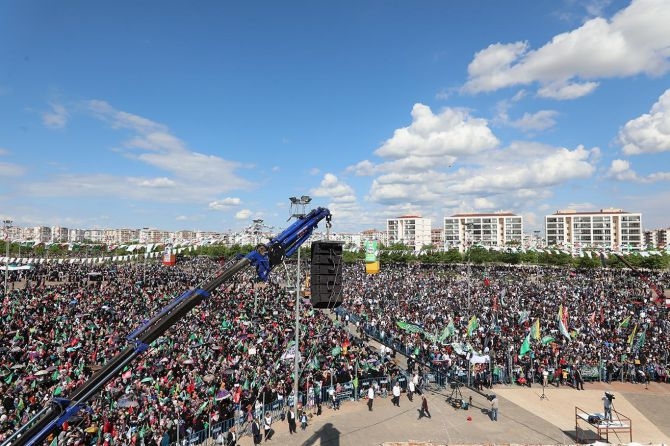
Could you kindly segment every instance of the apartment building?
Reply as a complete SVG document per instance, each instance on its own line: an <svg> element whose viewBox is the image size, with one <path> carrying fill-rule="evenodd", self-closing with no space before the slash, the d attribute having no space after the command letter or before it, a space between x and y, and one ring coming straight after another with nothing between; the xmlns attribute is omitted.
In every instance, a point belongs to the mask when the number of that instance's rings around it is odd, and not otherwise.
<svg viewBox="0 0 670 446"><path fill-rule="evenodd" d="M659 229L644 231L643 238L644 236L644 246L649 249L665 249L668 245L668 241L670 237L670 228L663 229Z"/></svg>
<svg viewBox="0 0 670 446"><path fill-rule="evenodd" d="M591 248L605 248L614 250L633 249L641 249L643 240L642 233L642 217L640 213L633 213L613 208L607 208L599 211L585 212L579 212L572 210L561 210L551 215L545 216L545 231L547 246L562 246L574 249Z"/></svg>
<svg viewBox="0 0 670 446"><path fill-rule="evenodd" d="M445 218L443 226L444 236L444 250L456 248L463 253L467 247L476 244L486 247L504 247L512 244L520 245L523 237L523 217L509 212L500 212L492 213L471 213L457 214Z"/></svg>
<svg viewBox="0 0 670 446"><path fill-rule="evenodd" d="M56 226L51 226L51 238L50 242L55 243L67 243L69 240L69 229L64 227Z"/></svg>
<svg viewBox="0 0 670 446"><path fill-rule="evenodd" d="M400 243L416 251L420 250L424 246L431 245L431 219L421 217L421 216L407 215L392 219L387 219L387 240L389 245Z"/></svg>

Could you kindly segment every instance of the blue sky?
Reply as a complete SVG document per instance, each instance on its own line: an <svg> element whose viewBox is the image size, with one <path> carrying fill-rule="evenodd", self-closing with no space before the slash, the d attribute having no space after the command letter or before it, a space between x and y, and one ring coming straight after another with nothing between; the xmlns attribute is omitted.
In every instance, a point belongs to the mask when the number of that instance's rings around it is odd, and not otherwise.
<svg viewBox="0 0 670 446"><path fill-rule="evenodd" d="M510 211L524 216L527 232L541 228L544 216L563 208L585 211L611 207L642 213L645 230L670 225L670 4L665 0L604 1L348 1L56 2L18 1L0 2L0 215L20 226L59 225L74 228L154 227L170 230L239 230L259 218L276 229L287 226L290 196L310 195L314 206L326 206L333 212L333 231L346 232L385 227L386 219L412 213L431 218L433 227L440 227L443 217L462 212Z"/></svg>

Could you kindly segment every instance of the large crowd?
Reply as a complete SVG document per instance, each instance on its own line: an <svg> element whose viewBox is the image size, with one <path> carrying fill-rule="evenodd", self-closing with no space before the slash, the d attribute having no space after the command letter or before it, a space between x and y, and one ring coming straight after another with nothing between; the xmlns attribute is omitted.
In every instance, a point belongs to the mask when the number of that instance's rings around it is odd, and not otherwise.
<svg viewBox="0 0 670 446"><path fill-rule="evenodd" d="M562 268L452 265L383 265L380 274L369 275L362 264L344 266L343 309L358 319L360 337L351 335L347 322L310 306L305 298L301 310L301 404L318 405L330 384L399 374L391 356L370 348L363 340L372 331L396 350L411 352L411 361L448 372L468 370L472 354L490 357L490 362L476 368L477 383L491 383L492 374L512 368L515 381L548 368L560 379L564 370L601 362L608 371L606 379L619 379L618 371L626 369L626 379L667 379L670 322L666 308L655 304L647 285L633 272L604 269L573 271ZM59 444L167 444L227 418L250 420L258 415L259 403L292 399L294 381L292 351L295 294L286 289L281 272L266 283L255 282L252 271L243 271L226 283L158 340L137 360L108 383L89 404L91 411L82 411L54 434ZM154 264L41 264L31 271L13 272L12 285L0 308L0 440L7 437L56 396L65 398L129 344L126 336L181 293L197 287L223 266L207 258L191 258L170 267ZM529 351L522 355L519 350L538 319L543 341L533 338ZM660 287L669 282L667 272L649 276ZM568 336L559 330L557 313L563 308ZM100 273L102 280L94 280L91 272Z"/></svg>
<svg viewBox="0 0 670 446"><path fill-rule="evenodd" d="M291 343L294 339L295 294L287 292L280 273L268 283L257 283L250 270L241 272L153 343L144 355L110 381L90 404L91 411L83 411L58 433L58 444L167 444L221 421L238 417L246 421L258 415L258 403L292 399L293 388L293 361ZM78 264L39 265L36 269L12 277L12 287L0 310L0 394L0 440L7 437L54 397L65 398L123 349L132 344L125 338L146 319L155 315L178 295L197 287L223 266L209 259L188 259L174 267L151 264L117 264L109 266ZM356 363L370 364L358 374L360 378L387 375L393 364L355 338L327 313L311 309L308 299L301 299L301 360L300 388L304 405L315 405L330 383L352 381Z"/></svg>
<svg viewBox="0 0 670 446"><path fill-rule="evenodd" d="M470 384L505 382L527 384L540 381L545 370L550 382L583 388L583 370L597 371L596 379L641 382L648 380L667 381L670 344L670 321L664 297L658 298L647 284L651 281L662 294L670 279L668 272L646 272L643 279L635 271L616 269L575 270L566 268L532 266L444 265L404 265L395 267L384 267L378 275L368 275L360 271L349 276L347 287L349 311L361 319L362 326L396 348L405 351L419 364L428 364L432 372L440 372L455 378L471 375ZM472 356L491 361L472 366ZM454 327L446 334L445 327Z"/></svg>

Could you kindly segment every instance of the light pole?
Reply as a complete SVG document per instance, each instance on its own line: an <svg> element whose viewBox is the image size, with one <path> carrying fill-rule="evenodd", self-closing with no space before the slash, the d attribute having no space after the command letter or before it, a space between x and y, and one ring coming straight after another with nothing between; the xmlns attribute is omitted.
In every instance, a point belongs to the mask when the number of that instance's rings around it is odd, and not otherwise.
<svg viewBox="0 0 670 446"><path fill-rule="evenodd" d="M470 249L469 245L470 239L469 241L470 230L472 229L473 223L471 222L465 222L465 232L464 237L465 245L465 249L467 249L466 259L467 269L467 287L468 305L468 309L471 310L471 295L470 272Z"/></svg>
<svg viewBox="0 0 670 446"><path fill-rule="evenodd" d="M8 292L8 279L9 257L9 230L11 227L12 220L7 219L3 221L5 236L5 242L6 252L5 265L4 288L4 296L7 296Z"/></svg>
<svg viewBox="0 0 670 446"><path fill-rule="evenodd" d="M295 420L298 420L298 403L299 381L299 338L300 310L300 247L298 247L297 252L296 292L295 309L295 330L294 363L294 410ZM304 195L299 198L295 197L290 197L291 205L291 218L304 218L305 214L305 206L311 202L311 197Z"/></svg>

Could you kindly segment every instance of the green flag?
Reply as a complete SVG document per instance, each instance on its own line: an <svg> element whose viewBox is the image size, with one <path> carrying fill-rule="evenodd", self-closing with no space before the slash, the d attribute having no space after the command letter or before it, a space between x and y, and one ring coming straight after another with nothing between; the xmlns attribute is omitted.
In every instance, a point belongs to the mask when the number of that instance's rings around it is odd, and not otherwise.
<svg viewBox="0 0 670 446"><path fill-rule="evenodd" d="M549 335L542 337L541 342L544 345L546 345L554 341L556 339L552 336Z"/></svg>
<svg viewBox="0 0 670 446"><path fill-rule="evenodd" d="M520 349L519 356L523 356L531 350L530 337L531 339L530 333L528 333L523 342Z"/></svg>

